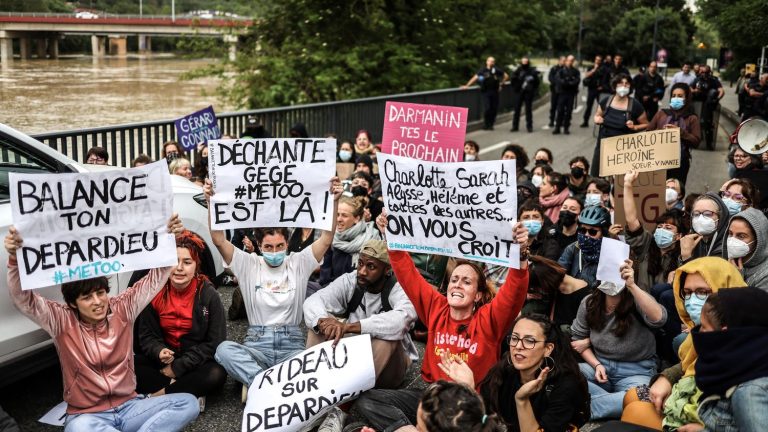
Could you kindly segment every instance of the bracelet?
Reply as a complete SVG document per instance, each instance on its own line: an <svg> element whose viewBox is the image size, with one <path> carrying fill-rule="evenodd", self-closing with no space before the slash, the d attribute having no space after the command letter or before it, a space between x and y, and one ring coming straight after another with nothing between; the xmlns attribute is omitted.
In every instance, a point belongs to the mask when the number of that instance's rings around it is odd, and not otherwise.
<svg viewBox="0 0 768 432"><path fill-rule="evenodd" d="M603 366L601 365L603 364L599 363L595 365L594 368L595 369L599 366Z"/></svg>

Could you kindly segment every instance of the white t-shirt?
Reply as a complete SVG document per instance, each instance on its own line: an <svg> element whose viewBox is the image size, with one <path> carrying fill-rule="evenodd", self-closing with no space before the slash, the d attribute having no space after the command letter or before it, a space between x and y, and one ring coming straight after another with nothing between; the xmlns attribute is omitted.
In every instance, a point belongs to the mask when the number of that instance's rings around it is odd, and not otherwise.
<svg viewBox="0 0 768 432"><path fill-rule="evenodd" d="M303 303L306 297L306 287L312 272L322 263L316 260L312 251L312 247L308 247L300 252L287 255L283 263L279 266L274 268L267 265L262 257L254 253L249 254L235 247L232 260L229 266L237 278L247 313L249 325L298 325L302 322Z"/></svg>

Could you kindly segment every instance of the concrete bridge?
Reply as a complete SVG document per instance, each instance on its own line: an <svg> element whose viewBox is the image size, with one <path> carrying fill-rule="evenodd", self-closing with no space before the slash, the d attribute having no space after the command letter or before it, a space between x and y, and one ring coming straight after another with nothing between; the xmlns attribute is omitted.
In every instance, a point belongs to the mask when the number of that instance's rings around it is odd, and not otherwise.
<svg viewBox="0 0 768 432"><path fill-rule="evenodd" d="M19 39L20 59L30 59L33 55L33 43L37 58L58 58L58 42L63 35L91 35L92 52L95 57L110 55L125 56L127 52L127 36L139 36L139 52L151 52L151 36L183 36L221 37L228 46L231 59L235 55L238 35L251 24L251 20L217 17L208 19L195 17L147 16L123 15L93 15L89 18L79 17L73 14L11 13L0 13L0 62L6 62L14 59L13 40Z"/></svg>

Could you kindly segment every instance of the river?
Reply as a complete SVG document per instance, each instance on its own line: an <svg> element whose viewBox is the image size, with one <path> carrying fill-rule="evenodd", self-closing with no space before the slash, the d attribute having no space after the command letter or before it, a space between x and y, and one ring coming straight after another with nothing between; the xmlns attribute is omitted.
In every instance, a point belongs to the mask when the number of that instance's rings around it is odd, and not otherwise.
<svg viewBox="0 0 768 432"><path fill-rule="evenodd" d="M223 106L214 93L218 83L214 77L184 81L179 80L183 73L208 64L208 60L190 60L164 56L96 59L84 56L51 60L18 60L0 65L0 122L26 133L37 133L175 118L212 105L217 112L231 111L231 107Z"/></svg>

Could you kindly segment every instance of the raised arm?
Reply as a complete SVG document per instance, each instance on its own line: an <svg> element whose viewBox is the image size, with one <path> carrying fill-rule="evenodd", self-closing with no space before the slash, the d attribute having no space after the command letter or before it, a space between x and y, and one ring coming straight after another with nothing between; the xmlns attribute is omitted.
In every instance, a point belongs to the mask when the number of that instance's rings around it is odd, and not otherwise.
<svg viewBox="0 0 768 432"><path fill-rule="evenodd" d="M629 232L636 232L641 226L640 222L637 215L637 209L634 194L633 182L637 179L639 174L633 170L629 170L624 177L624 195L623 200L626 222Z"/></svg>
<svg viewBox="0 0 768 432"><path fill-rule="evenodd" d="M513 229L513 234L516 241L520 246L521 250L520 269L510 269L505 282L487 308L490 321L491 329L501 339L521 310L527 295L529 275L528 270L527 254L528 232L521 222L518 222Z"/></svg>
<svg viewBox="0 0 768 432"><path fill-rule="evenodd" d="M311 245L313 254L318 262L322 260L326 252L331 247L336 229L337 215L338 201L343 191L343 188L338 177L332 177L330 190L334 198L334 205L332 217L332 227L330 231L324 231L318 239Z"/></svg>
<svg viewBox="0 0 768 432"><path fill-rule="evenodd" d="M648 293L642 290L634 281L634 273L632 260L627 259L620 268L621 276L625 281L626 287L633 296L636 305L643 315L647 324L657 327L659 327L666 322L666 310Z"/></svg>
<svg viewBox="0 0 768 432"><path fill-rule="evenodd" d="M210 234L213 242L223 259L225 264L229 265L231 263L235 248L233 244L227 240L224 231L218 230L214 230L211 228L210 207L211 206L210 199L214 193L211 181L210 179L206 179L205 184L203 188L206 201L208 204L208 225Z"/></svg>

